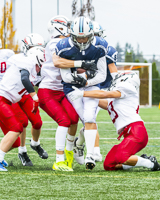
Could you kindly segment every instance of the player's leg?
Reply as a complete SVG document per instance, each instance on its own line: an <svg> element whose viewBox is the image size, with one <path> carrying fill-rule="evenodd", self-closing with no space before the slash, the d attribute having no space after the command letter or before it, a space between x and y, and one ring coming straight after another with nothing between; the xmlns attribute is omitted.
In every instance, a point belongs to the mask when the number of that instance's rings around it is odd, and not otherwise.
<svg viewBox="0 0 160 200"><path fill-rule="evenodd" d="M26 138L26 128L28 125L28 119L26 115L22 110L19 104L20 103L14 103L16 104L12 104L12 107L15 111L16 109L16 116L18 119L23 125L23 131L20 136L20 146L18 148L18 156L20 160L21 161L23 166L33 166L32 162L29 157L27 153L27 149L25 144ZM22 100L23 102L23 98L22 96Z"/></svg>
<svg viewBox="0 0 160 200"><path fill-rule="evenodd" d="M101 162L102 160L102 154L100 153L99 138L99 133L97 129L96 140L95 141L94 152L94 156L95 162ZM97 117L97 116L101 108L98 106L96 112L96 119Z"/></svg>
<svg viewBox="0 0 160 200"><path fill-rule="evenodd" d="M20 106L27 116L32 125L32 127L31 131L32 135L30 147L35 151L37 152L39 156L43 159L47 159L48 157L48 155L46 151L41 147L39 137L40 137L42 122L40 115L39 110L35 113L37 114L32 113L33 105L33 101L30 95L24 95L23 98L19 104Z"/></svg>
<svg viewBox="0 0 160 200"><path fill-rule="evenodd" d="M125 131L123 140L119 145L115 145L107 155L105 160L104 162L104 166L105 170L125 169L128 169L134 167L145 167L149 168L153 170L159 170L159 165L155 157L151 155L151 159L147 159L134 155L146 146L148 141L148 135L143 123L144 122L136 122L129 125ZM129 130L130 126L131 128L128 134L126 134L127 130Z"/></svg>
<svg viewBox="0 0 160 200"><path fill-rule="evenodd" d="M67 163L65 162L64 153L65 144L67 132L69 127L71 123L71 121L68 116L66 112L60 102L64 97L65 96L63 92L50 90L48 89L39 89L38 91L38 95L40 102L40 106L52 119L58 123L58 127L56 131L56 137L55 135L56 143L56 162L54 162L53 166L53 170L73 171L73 169L67 166Z"/></svg>
<svg viewBox="0 0 160 200"><path fill-rule="evenodd" d="M68 98L64 97L61 102L61 104L66 112L71 121L71 123L67 136L67 138L65 152L68 166L72 168L73 162L73 151L74 141L77 129L77 125L78 123L79 117L77 113L73 107L67 99Z"/></svg>
<svg viewBox="0 0 160 200"><path fill-rule="evenodd" d="M84 104L84 117L85 127L84 134L86 145L87 150L87 154L85 160L86 168L93 169L95 165L94 157L93 156L94 152L94 148L97 131L96 118L96 112L98 105L99 100L98 99L88 98L83 98ZM93 90L98 88L96 87L90 87L85 90Z"/></svg>
<svg viewBox="0 0 160 200"><path fill-rule="evenodd" d="M0 120L4 125L4 126L8 128L9 132L5 135L0 144L0 171L7 171L7 170L4 166L4 157L6 153L10 150L22 131L23 131L23 125L19 122L15 116L16 111L12 109L12 103L3 97L0 97Z"/></svg>
<svg viewBox="0 0 160 200"><path fill-rule="evenodd" d="M84 126L80 131L80 133L77 139L77 136L74 141L74 149L73 147L74 155L74 159L75 159L77 163L82 164L80 165L84 164L84 141L85 143L84 134ZM73 101L71 101L69 95L67 95L67 97L70 102L76 111L80 118L83 124L84 124L84 120L83 115L84 111L83 98L80 98Z"/></svg>

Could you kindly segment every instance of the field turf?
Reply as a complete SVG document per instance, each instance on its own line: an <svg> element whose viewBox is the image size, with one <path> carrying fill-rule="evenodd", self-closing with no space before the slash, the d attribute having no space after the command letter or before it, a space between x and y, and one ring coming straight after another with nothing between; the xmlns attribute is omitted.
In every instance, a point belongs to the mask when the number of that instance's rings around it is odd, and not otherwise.
<svg viewBox="0 0 160 200"><path fill-rule="evenodd" d="M43 160L29 147L31 135L30 131L31 125L29 124L27 131L27 138L26 143L28 154L34 165L33 167L23 167L17 155L18 150L15 149L6 154L5 159L10 165L8 168L8 172L0 172L0 200L7 199L12 200L17 199L21 200L26 199L43 200L45 199L50 200L63 199L67 200L78 199L99 199L118 200L116 199L125 200L132 200L143 199L147 200L160 199L160 171L156 172L153 172L147 169L142 168L138 168L126 171L116 171L108 172L104 171L102 162L97 163L93 171L86 171L84 165L80 166L74 160L74 172L61 172L52 170L52 166L55 159L55 135L57 124L51 120L49 116L41 110L41 115L44 123L43 124L40 143L43 144L43 148L48 152L49 156L48 160ZM145 123L149 136L149 142L145 149L138 153L138 155L145 153L156 156L158 161L160 162L160 111L157 106L150 108L140 108L140 114ZM117 135L114 127L106 111L101 110L97 118L100 137L100 142L101 152L103 156L103 160L108 152L114 144L118 144ZM78 130L83 126L79 123ZM4 137L3 136L2 132L0 132L0 138Z"/></svg>

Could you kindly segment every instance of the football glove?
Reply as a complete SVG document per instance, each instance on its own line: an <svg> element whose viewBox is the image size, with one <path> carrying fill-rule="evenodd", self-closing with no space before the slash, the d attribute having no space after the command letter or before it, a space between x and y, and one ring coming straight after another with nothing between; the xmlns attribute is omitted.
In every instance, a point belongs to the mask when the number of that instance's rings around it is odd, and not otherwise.
<svg viewBox="0 0 160 200"><path fill-rule="evenodd" d="M35 114L36 114L37 110L38 112L39 100L37 101L38 100L34 101L33 99L33 108L31 112Z"/></svg>
<svg viewBox="0 0 160 200"><path fill-rule="evenodd" d="M71 84L78 84L82 86L83 87L85 87L87 80L83 78L83 77L78 75L74 76L75 75L71 74L74 80L74 81L71 82Z"/></svg>
<svg viewBox="0 0 160 200"><path fill-rule="evenodd" d="M79 90L79 89L74 86L71 87L75 90L69 93L69 98L71 102L72 100L72 102L77 99L83 97L84 91Z"/></svg>
<svg viewBox="0 0 160 200"><path fill-rule="evenodd" d="M96 70L88 70L86 71L87 79L92 79L94 77L96 77L94 76L98 73L97 72Z"/></svg>
<svg viewBox="0 0 160 200"><path fill-rule="evenodd" d="M82 68L86 70L97 70L97 66L94 62L88 61L82 61L81 69Z"/></svg>

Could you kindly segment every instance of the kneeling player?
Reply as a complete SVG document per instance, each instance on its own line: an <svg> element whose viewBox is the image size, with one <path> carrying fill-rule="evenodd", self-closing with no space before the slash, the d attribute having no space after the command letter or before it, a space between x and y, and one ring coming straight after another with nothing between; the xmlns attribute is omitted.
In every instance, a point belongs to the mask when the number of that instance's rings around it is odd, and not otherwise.
<svg viewBox="0 0 160 200"><path fill-rule="evenodd" d="M118 140L122 136L124 137L123 141L118 145L114 145L107 155L104 162L104 169L107 170L128 169L134 167L146 167L154 171L160 170L160 166L157 161L155 157L153 156L148 157L143 155L144 156L140 156L134 155L141 150L147 145L148 141L148 135L146 129L142 120L138 113L139 107L138 89L140 84L140 81L138 77L134 72L127 73L123 73L117 76L110 87L110 91L81 91L76 88L74 89L78 92L72 94L72 99L76 99L79 97L89 97L102 99L109 98L106 100L99 100L99 106L104 109L108 110L113 123L115 126L119 135Z"/></svg>

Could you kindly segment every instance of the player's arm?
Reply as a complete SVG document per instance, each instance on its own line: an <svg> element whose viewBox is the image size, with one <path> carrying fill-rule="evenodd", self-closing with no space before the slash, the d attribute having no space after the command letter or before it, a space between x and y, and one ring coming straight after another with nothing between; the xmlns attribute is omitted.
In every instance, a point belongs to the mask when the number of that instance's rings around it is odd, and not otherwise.
<svg viewBox="0 0 160 200"><path fill-rule="evenodd" d="M97 65L93 62L89 62L80 60L75 60L77 61L70 60L63 58L59 57L55 52L52 57L52 60L55 67L63 69L70 68L74 68L74 67L78 68L82 68L86 70L89 69L97 70L95 69L97 69Z"/></svg>
<svg viewBox="0 0 160 200"><path fill-rule="evenodd" d="M92 91L84 91L83 96L84 97L88 97L101 99L112 98L120 98L121 96L121 92L119 91L108 91L98 90L94 90Z"/></svg>
<svg viewBox="0 0 160 200"><path fill-rule="evenodd" d="M20 71L21 75L21 80L23 85L27 91L31 96L33 98L36 94L36 93L32 84L29 79L29 75L30 75L28 70L24 69L23 69ZM38 96L37 99L38 101Z"/></svg>
<svg viewBox="0 0 160 200"><path fill-rule="evenodd" d="M61 58L57 55L54 53L52 57L53 63L55 67L64 69L68 68L72 68L76 66L74 66L74 61L73 60L69 60L67 59Z"/></svg>
<svg viewBox="0 0 160 200"><path fill-rule="evenodd" d="M99 58L98 62L97 63L97 69L98 67L97 73L94 78L87 80L87 86L90 86L98 84L104 81L105 81L107 74L106 63L106 59L104 55L103 57Z"/></svg>

